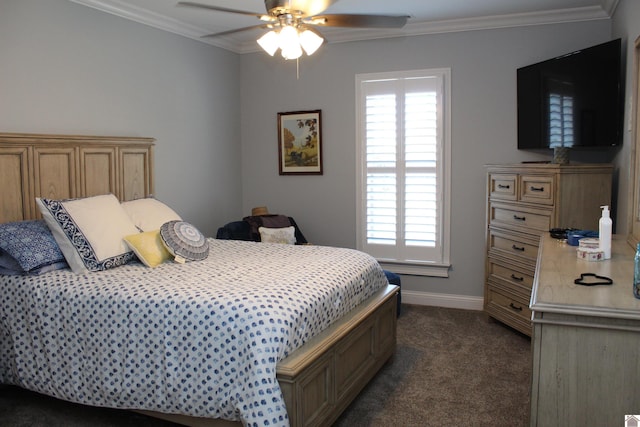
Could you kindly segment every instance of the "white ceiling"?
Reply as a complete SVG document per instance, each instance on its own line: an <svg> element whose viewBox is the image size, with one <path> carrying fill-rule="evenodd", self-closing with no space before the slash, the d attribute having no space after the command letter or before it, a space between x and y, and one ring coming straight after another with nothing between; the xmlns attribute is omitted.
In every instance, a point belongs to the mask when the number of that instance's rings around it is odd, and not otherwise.
<svg viewBox="0 0 640 427"><path fill-rule="evenodd" d="M610 19L619 0L338 0L327 9L326 13L409 15L410 19L404 28L397 30L386 30L327 28L320 29L328 43L391 37L516 26L601 19ZM250 30L219 37L201 38L205 35L260 24L259 19L249 16L176 6L178 0L71 0L71 1L157 28L178 34L239 53L255 52L259 50L256 40L265 30ZM190 0L199 3L258 13L266 13L263 0Z"/></svg>

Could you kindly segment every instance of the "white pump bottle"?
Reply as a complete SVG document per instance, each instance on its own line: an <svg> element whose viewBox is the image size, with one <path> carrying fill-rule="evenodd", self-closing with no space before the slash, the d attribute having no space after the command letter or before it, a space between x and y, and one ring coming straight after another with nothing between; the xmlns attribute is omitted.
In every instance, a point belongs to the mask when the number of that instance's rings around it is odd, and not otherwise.
<svg viewBox="0 0 640 427"><path fill-rule="evenodd" d="M602 215L599 221L599 249L604 252L604 259L611 259L611 250L612 228L612 220L610 216L609 206L601 206L602 210Z"/></svg>

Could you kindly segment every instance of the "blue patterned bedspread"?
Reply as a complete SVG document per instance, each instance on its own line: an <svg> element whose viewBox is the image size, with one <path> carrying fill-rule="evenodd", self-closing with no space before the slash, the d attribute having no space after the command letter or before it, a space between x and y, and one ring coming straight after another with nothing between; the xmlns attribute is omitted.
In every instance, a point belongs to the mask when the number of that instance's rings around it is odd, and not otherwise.
<svg viewBox="0 0 640 427"><path fill-rule="evenodd" d="M289 422L276 375L276 366L278 362L385 285L387 281L379 264L370 256L355 250L317 246L299 246L210 239L210 257L205 260L183 264L165 263L152 270L136 262L107 271L76 275L69 270L61 270L38 276L1 276L0 333L0 381L71 401L96 406L147 410L240 421L249 426L287 426Z"/></svg>

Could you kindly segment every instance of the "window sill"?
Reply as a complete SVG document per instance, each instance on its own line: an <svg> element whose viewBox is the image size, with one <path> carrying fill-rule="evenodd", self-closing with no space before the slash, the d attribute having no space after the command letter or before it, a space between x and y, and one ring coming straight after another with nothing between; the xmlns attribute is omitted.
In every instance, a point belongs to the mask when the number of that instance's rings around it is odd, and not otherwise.
<svg viewBox="0 0 640 427"><path fill-rule="evenodd" d="M449 277L448 271L449 273L450 264L444 264L426 263L422 264L405 262L407 263L380 261L379 262L383 269L391 271L398 274L402 274L419 276L442 277Z"/></svg>

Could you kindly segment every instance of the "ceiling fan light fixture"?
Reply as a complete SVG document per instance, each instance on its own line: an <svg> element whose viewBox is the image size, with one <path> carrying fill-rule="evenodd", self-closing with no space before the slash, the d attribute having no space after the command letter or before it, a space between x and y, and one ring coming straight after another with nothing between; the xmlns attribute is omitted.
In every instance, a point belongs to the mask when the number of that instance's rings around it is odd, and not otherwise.
<svg viewBox="0 0 640 427"><path fill-rule="evenodd" d="M281 54L284 59L288 60L292 59L296 59L302 56L303 51L299 44L295 45L293 45L285 49L281 49Z"/></svg>
<svg viewBox="0 0 640 427"><path fill-rule="evenodd" d="M302 49L298 46L297 48L298 49L294 48L290 50L282 50L281 53L283 58L287 60L296 59L303 55L301 54L303 53Z"/></svg>
<svg viewBox="0 0 640 427"><path fill-rule="evenodd" d="M271 56L273 56L279 47L279 36L277 32L272 30L268 32L262 36L257 40L258 44Z"/></svg>
<svg viewBox="0 0 640 427"><path fill-rule="evenodd" d="M279 34L279 47L283 50L290 49L295 45L299 45L298 37L298 33L296 29L292 26L287 26L282 27Z"/></svg>
<svg viewBox="0 0 640 427"><path fill-rule="evenodd" d="M257 42L269 55L273 56L279 47L282 56L286 59L297 59L305 53L310 56L317 51L320 46L324 43L324 38L316 30L304 24L306 23L301 17L301 12L297 14L282 12L277 17L277 21L274 21L272 25L268 25L272 30L260 37ZM268 0L273 2L284 1L308 1L306 0ZM274 9L269 9L270 14L274 13ZM271 6L278 6L274 2Z"/></svg>
<svg viewBox="0 0 640 427"><path fill-rule="evenodd" d="M316 33L310 30L306 29L299 34L299 42L302 47L307 54L307 55L311 55L317 51L324 41L324 39Z"/></svg>
<svg viewBox="0 0 640 427"><path fill-rule="evenodd" d="M278 38L282 56L286 59L295 59L299 58L302 54L302 49L300 45L299 36L297 28L287 25L282 28Z"/></svg>

